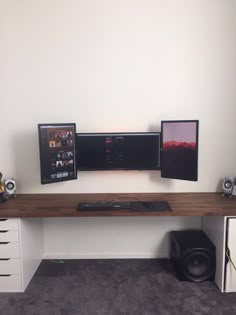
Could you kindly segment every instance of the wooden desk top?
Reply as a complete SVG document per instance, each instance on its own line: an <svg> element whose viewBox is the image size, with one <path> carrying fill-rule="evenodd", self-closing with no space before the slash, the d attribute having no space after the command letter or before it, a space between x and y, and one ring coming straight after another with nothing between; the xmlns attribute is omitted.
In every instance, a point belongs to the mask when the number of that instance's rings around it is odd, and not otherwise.
<svg viewBox="0 0 236 315"><path fill-rule="evenodd" d="M11 217L95 217L126 216L236 216L236 197L226 197L219 193L110 193L106 194L101 194L18 194L16 197L0 203L0 218ZM157 201L159 200L168 201L172 211L168 212L151 212L149 211L137 212L126 210L84 211L80 211L76 210L77 206L79 202L106 201Z"/></svg>

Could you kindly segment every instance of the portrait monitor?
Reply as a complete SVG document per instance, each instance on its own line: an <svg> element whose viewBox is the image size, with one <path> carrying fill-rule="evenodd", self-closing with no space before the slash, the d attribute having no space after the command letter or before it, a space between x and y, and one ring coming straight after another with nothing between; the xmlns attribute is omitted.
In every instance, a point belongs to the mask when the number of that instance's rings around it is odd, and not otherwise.
<svg viewBox="0 0 236 315"><path fill-rule="evenodd" d="M156 170L160 169L160 132L139 132L135 133L129 132L131 133L77 133L77 166L79 171L106 170Z"/></svg>
<svg viewBox="0 0 236 315"><path fill-rule="evenodd" d="M75 144L76 138L76 125L73 123L61 123L56 124L54 123L52 124L38 124L38 131L39 141L40 161L41 184L45 184L76 179L77 178L76 155L76 148Z"/></svg>
<svg viewBox="0 0 236 315"><path fill-rule="evenodd" d="M198 132L199 120L185 120L181 121L161 121L161 177L168 178L187 180L192 181L197 181L198 177Z"/></svg>

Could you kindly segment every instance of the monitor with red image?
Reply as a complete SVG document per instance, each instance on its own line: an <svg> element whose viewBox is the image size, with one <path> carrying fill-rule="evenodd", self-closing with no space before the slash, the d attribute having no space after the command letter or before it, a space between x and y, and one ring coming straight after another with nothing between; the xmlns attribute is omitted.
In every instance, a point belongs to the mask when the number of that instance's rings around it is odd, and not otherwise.
<svg viewBox="0 0 236 315"><path fill-rule="evenodd" d="M76 125L73 123L69 123L67 124L63 123L61 124L39 124L38 127L39 140L40 158L41 184L45 184L63 181L72 180L77 178L76 156L76 147L75 143Z"/></svg>
<svg viewBox="0 0 236 315"><path fill-rule="evenodd" d="M161 157L161 177L168 178L187 180L192 181L197 181L198 177L198 132L199 120L183 120L181 121L161 121L161 136L162 140Z"/></svg>

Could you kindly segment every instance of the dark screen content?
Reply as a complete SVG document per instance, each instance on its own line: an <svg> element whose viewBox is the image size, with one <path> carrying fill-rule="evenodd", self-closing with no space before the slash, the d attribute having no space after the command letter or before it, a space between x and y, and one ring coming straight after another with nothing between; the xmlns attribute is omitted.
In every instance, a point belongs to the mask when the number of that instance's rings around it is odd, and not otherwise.
<svg viewBox="0 0 236 315"><path fill-rule="evenodd" d="M79 170L145 170L160 169L160 139L158 134L147 135L135 134L131 135L127 134L77 134L77 156L78 154L77 166Z"/></svg>

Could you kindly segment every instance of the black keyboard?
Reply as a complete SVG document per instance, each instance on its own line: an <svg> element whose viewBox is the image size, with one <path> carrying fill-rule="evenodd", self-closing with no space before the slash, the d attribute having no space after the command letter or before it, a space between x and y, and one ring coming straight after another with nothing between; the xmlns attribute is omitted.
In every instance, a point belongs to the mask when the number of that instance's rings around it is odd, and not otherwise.
<svg viewBox="0 0 236 315"><path fill-rule="evenodd" d="M79 203L78 206L77 210L105 210L122 209L130 209L130 202L90 202L86 203Z"/></svg>
<svg viewBox="0 0 236 315"><path fill-rule="evenodd" d="M87 202L79 203L77 209L77 210L82 211L111 210L120 210L125 209L136 212L148 211L149 212L164 212L171 211L171 209L167 201L141 201L119 202L108 202L104 201L106 202L91 202L85 203Z"/></svg>
<svg viewBox="0 0 236 315"><path fill-rule="evenodd" d="M143 212L141 211L158 212L166 212L171 211L171 209L167 201L140 201L138 202L131 202L132 205L131 208L132 211L138 211Z"/></svg>

